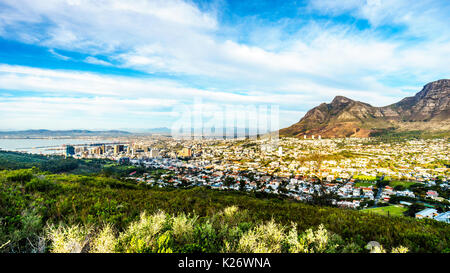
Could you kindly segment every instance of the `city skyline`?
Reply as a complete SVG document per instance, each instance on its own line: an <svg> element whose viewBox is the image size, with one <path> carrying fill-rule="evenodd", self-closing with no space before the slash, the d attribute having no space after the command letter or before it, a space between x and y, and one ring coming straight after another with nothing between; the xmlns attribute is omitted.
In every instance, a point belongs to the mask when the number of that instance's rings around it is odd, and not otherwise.
<svg viewBox="0 0 450 273"><path fill-rule="evenodd" d="M193 106L195 99L202 99L206 109L214 109L225 104L256 105L278 105L280 110L280 128L285 127L298 121L309 109L338 95L370 103L375 106L384 106L416 93L428 82L449 77L450 40L448 15L450 7L446 1L421 1L417 4L406 1L340 1L338 5L331 1L263 1L242 3L238 1L138 1L131 5L124 1L49 1L45 2L0 0L0 130L43 129L115 129L140 130L149 128L170 127L177 118L177 108L181 105Z"/></svg>

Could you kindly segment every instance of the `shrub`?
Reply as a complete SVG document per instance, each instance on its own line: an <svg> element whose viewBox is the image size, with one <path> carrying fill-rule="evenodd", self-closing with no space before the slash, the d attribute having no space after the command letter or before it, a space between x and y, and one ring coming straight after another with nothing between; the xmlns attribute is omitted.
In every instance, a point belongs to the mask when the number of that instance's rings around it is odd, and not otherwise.
<svg viewBox="0 0 450 273"><path fill-rule="evenodd" d="M93 253L114 253L117 244L117 240L114 234L113 228L110 224L106 224L96 237L94 238L90 244L90 252Z"/></svg>
<svg viewBox="0 0 450 273"><path fill-rule="evenodd" d="M373 246L370 251L370 253L386 253L386 251L382 245L375 245L377 246Z"/></svg>
<svg viewBox="0 0 450 273"><path fill-rule="evenodd" d="M49 191L56 187L56 184L52 183L54 182L49 181L44 178L36 177L37 178L32 178L30 181L25 184L25 187L26 191L30 192L31 191L41 191L39 192Z"/></svg>
<svg viewBox="0 0 450 273"><path fill-rule="evenodd" d="M219 242L217 240L218 235L212 224L209 220L209 219L204 223L202 223L195 226L194 233L194 243L198 244L199 248L200 246L201 252L219 252L221 246L219 246Z"/></svg>
<svg viewBox="0 0 450 273"><path fill-rule="evenodd" d="M187 217L184 213L177 216L174 216L172 220L172 233L174 238L177 243L183 244L189 242L193 241L194 230L194 226L198 218L197 216L190 218L189 215Z"/></svg>
<svg viewBox="0 0 450 273"><path fill-rule="evenodd" d="M60 225L56 227L53 225L47 228L48 237L51 242L50 251L54 253L77 253L86 252L85 248L88 242L88 236L91 232L92 228L78 225L70 226Z"/></svg>
<svg viewBox="0 0 450 273"><path fill-rule="evenodd" d="M229 206L231 207L226 207L223 212L224 216L227 218L232 218L238 211L238 207L236 206Z"/></svg>
<svg viewBox="0 0 450 273"><path fill-rule="evenodd" d="M353 242L350 243L346 245L342 248L341 253L361 253L363 252L363 248L357 244Z"/></svg>
<svg viewBox="0 0 450 273"><path fill-rule="evenodd" d="M394 248L390 251L393 253L405 253L409 252L409 249L407 247L401 246L399 246Z"/></svg>
<svg viewBox="0 0 450 273"><path fill-rule="evenodd" d="M237 252L246 253L280 253L282 249L282 243L284 239L284 228L282 225L275 223L273 219L265 224L261 224L252 229L243 235L240 240L237 248Z"/></svg>
<svg viewBox="0 0 450 273"><path fill-rule="evenodd" d="M159 237L157 241L157 247L156 252L159 253L171 253L173 252L171 248L172 242L172 237L170 231L167 231L160 236Z"/></svg>
<svg viewBox="0 0 450 273"><path fill-rule="evenodd" d="M119 242L119 249L125 252L130 253L145 253L154 252L157 247L157 236L163 229L167 223L167 216L162 210L152 215L148 216L145 212L141 213L140 218L138 221L132 223L124 233L120 235Z"/></svg>
<svg viewBox="0 0 450 273"><path fill-rule="evenodd" d="M297 229L295 225L293 225L287 236L287 244L289 248L289 252L300 253L324 253L337 252L338 248L342 242L341 238L335 234L333 234L324 228L325 227L321 224L315 232L313 229L307 229L305 233L300 236L297 235Z"/></svg>
<svg viewBox="0 0 450 273"><path fill-rule="evenodd" d="M237 226L233 227L229 227L225 224L220 231L221 236L223 237L223 241L224 245L222 249L221 248L221 252L227 253L232 252L236 249L239 242L239 240L244 232Z"/></svg>
<svg viewBox="0 0 450 273"><path fill-rule="evenodd" d="M0 218L0 244L1 246L0 251L15 252L27 252L36 253L45 251L45 245L44 241L40 235L42 227L42 218L35 209L25 209L20 214L15 217L17 220L13 230L9 229L9 233L7 226L8 222L3 219L5 218ZM3 228L4 224L6 228Z"/></svg>
<svg viewBox="0 0 450 273"><path fill-rule="evenodd" d="M23 183L29 181L30 181L33 176L32 170L30 169L21 169L23 170L18 170L10 171L7 175L6 177L9 182L18 182Z"/></svg>

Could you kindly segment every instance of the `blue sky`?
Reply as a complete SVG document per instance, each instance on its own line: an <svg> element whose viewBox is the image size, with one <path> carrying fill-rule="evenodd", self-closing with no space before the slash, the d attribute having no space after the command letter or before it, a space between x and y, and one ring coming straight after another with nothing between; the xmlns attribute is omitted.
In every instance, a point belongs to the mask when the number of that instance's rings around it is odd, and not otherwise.
<svg viewBox="0 0 450 273"><path fill-rule="evenodd" d="M194 100L201 101L206 111L215 111L226 105L278 105L280 110L280 128L298 121L309 109L339 94L377 106L384 106L417 93L425 83L450 76L450 4L449 0L433 1L382 0L248 1L117 0L48 0L44 1L22 0L0 0L0 129L123 129L136 130L159 127L168 127L179 118L179 109L193 104Z"/></svg>

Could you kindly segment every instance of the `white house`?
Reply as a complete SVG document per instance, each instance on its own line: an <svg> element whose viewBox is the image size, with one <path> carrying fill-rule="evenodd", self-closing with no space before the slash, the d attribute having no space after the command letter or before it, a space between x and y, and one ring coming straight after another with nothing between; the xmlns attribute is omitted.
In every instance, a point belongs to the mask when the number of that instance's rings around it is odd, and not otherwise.
<svg viewBox="0 0 450 273"><path fill-rule="evenodd" d="M433 219L434 217L438 215L437 210L429 208L427 208L415 214L415 217L419 219L424 218L429 218Z"/></svg>
<svg viewBox="0 0 450 273"><path fill-rule="evenodd" d="M450 211L448 211L443 213L442 213L438 215L435 217L434 218L435 220L443 222L450 223Z"/></svg>

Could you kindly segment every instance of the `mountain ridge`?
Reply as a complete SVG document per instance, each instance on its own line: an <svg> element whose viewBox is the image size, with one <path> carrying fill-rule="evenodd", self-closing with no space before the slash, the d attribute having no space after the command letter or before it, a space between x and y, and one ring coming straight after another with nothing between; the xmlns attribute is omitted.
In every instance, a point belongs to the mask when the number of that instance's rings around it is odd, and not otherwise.
<svg viewBox="0 0 450 273"><path fill-rule="evenodd" d="M381 107L374 107L367 103L353 100L343 96L337 96L329 103L323 103L309 110L300 121L290 126L279 131L280 136L302 137L303 136L318 135L329 138L342 137L367 137L373 134L384 130L393 131L401 131L424 130L437 131L450 130L450 79L442 79L427 84L415 96L407 97L394 104Z"/></svg>

